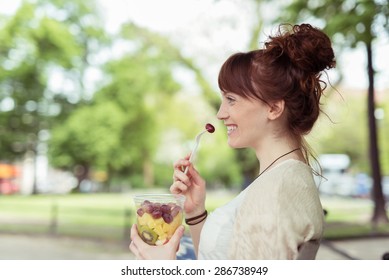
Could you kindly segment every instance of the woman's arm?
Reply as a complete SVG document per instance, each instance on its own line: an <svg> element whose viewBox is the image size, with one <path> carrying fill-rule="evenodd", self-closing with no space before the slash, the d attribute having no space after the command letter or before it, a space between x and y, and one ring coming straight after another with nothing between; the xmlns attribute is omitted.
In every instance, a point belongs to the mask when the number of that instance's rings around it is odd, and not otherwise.
<svg viewBox="0 0 389 280"><path fill-rule="evenodd" d="M182 194L186 197L184 206L185 218L188 219L195 217L204 213L205 209L206 183L189 160L189 154L186 158L178 160L174 165L174 172L173 179L174 181L170 189L171 193L176 194ZM205 220L201 221L201 219L196 219L193 223L200 221L200 223L193 225L189 225L189 227L196 255L197 257L201 231ZM188 167L187 173L183 173L186 167Z"/></svg>
<svg viewBox="0 0 389 280"><path fill-rule="evenodd" d="M189 217L186 217L186 220L191 218L195 220L192 221L187 223L188 224L191 235L196 257L198 257L198 252L200 240L201 232L204 224L207 217L207 213L205 210L198 215L193 215Z"/></svg>

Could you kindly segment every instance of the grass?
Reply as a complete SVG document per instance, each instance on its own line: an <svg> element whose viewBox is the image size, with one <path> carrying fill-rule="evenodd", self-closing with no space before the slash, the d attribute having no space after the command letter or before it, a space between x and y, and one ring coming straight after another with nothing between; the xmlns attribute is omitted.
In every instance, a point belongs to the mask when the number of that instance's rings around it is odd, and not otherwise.
<svg viewBox="0 0 389 280"><path fill-rule="evenodd" d="M121 194L82 194L60 195L12 196L0 196L0 232L33 234L38 233L50 233L69 236L104 239L118 241L128 239L129 228L135 220L132 194L125 193ZM333 198L323 197L322 201L323 207L328 211L324 235L326 239L347 238L362 236L369 236L373 234L389 234L389 225L372 228L369 222L373 207L372 203L368 200L356 199ZM235 194L231 192L218 191L210 193L207 197L206 207L210 211L230 200Z"/></svg>
<svg viewBox="0 0 389 280"><path fill-rule="evenodd" d="M375 236L380 235L385 235L389 236L389 225L381 225L375 228L370 221L374 205L370 200L366 199L353 198L325 197L322 200L323 208L328 211L326 218L326 225L324 233L324 238L329 239L338 239Z"/></svg>
<svg viewBox="0 0 389 280"><path fill-rule="evenodd" d="M8 196L0 197L0 231L5 232L21 232L25 233L48 232L73 236L88 237L110 239L120 239L123 235L124 228L127 227L130 222L132 210L131 197L121 194L75 194L62 196L48 195L26 196Z"/></svg>
<svg viewBox="0 0 389 280"><path fill-rule="evenodd" d="M76 237L95 238L110 240L117 240L128 239L129 228L135 220L132 194L106 194L100 193L98 194L77 194L63 195L7 196L0 196L0 232L13 233L51 233ZM234 195L224 192L210 197L207 201L207 207L210 211L223 204L232 198Z"/></svg>

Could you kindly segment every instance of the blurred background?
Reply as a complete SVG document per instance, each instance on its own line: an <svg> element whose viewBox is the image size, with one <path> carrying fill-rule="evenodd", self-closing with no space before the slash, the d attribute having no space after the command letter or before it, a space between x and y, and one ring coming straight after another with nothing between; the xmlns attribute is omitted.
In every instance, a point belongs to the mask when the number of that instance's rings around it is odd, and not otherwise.
<svg viewBox="0 0 389 280"><path fill-rule="evenodd" d="M173 162L191 151L196 135L210 122L217 128L215 134L203 136L196 164L206 181L209 192L207 203L210 210L223 204L245 187L258 174L258 162L250 150L231 150L226 143L226 131L215 116L220 100L217 84L218 69L227 57L233 53L261 47L264 40L283 22L298 23L305 22L324 29L332 39L337 59L337 69L329 71L326 94L322 101L324 113L307 139L317 155L318 163L312 162L316 170L322 169L322 175L316 178L328 224L325 233L326 240L346 238L389 235L387 200L389 196L389 77L389 5L387 0L292 0L288 1L246 0L163 0L66 0L0 0L0 248L3 253L0 259L37 257L36 252L18 251L7 237L34 238L34 243L46 243L54 237L57 244L62 237L98 241L98 247L104 252L116 246L119 250L100 258L130 258L126 248L130 239L128 229L134 221L132 195L141 192L167 192L171 182ZM62 248L63 258L78 258L82 255L66 255ZM86 257L98 256L96 250Z"/></svg>

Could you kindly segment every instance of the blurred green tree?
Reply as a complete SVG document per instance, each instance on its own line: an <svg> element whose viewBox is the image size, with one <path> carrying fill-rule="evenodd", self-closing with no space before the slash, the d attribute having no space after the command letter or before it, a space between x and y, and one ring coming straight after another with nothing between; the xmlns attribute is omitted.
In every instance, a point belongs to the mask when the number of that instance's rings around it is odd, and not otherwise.
<svg viewBox="0 0 389 280"><path fill-rule="evenodd" d="M124 112L113 102L107 102L106 104L86 105L75 110L61 125L54 128L51 133L52 135L49 144L49 154L51 165L73 171L78 180L78 189L81 182L89 177L89 172L92 167L96 167L102 170L118 165L122 156L117 154L118 147L120 147L120 136L125 124L126 117Z"/></svg>
<svg viewBox="0 0 389 280"><path fill-rule="evenodd" d="M389 10L389 4L387 0L353 0L349 1L337 0L293 0L287 8L281 18L285 20L293 22L304 21L316 21L323 25L323 29L331 36L335 44L340 44L344 47L355 47L360 44L364 45L366 50L367 62L367 73L369 84L368 89L367 110L367 114L369 133L369 151L373 181L373 191L372 195L375 207L371 218L373 225L380 223L389 223L389 221L386 211L386 204L382 189L381 177L381 169L378 148L377 126L375 117L374 80L373 49L373 45L379 32L388 32Z"/></svg>
<svg viewBox="0 0 389 280"><path fill-rule="evenodd" d="M111 179L115 177L128 176L132 174L143 174L143 185L149 186L153 185L152 160L158 141L158 132L155 124L157 119L156 108L161 100L165 98L169 99L180 87L173 79L170 65L177 62L166 57L159 45L141 45L115 59L109 60L103 68L105 84L96 92L90 105L76 110L65 123L65 127L61 126L55 129L50 144L50 154L51 162L56 166L64 168L81 167L77 170L85 171L78 174L79 182L88 177L90 168L106 172L108 180L105 185L109 188Z"/></svg>
<svg viewBox="0 0 389 280"><path fill-rule="evenodd" d="M178 48L172 45L170 41L166 37L158 35L150 31L145 28L139 27L130 22L123 26L121 34L122 37L137 44L143 48L143 51L147 51L151 52L156 45L164 52L164 58L169 61L174 61L173 65L178 68L188 69L194 73L196 81L200 88L201 93L211 106L217 109L220 103L220 98L204 76L201 69L195 64L191 58L184 56Z"/></svg>
<svg viewBox="0 0 389 280"><path fill-rule="evenodd" d="M87 59L90 54L90 42L95 42L96 36L102 39L99 30L98 17L95 15L93 1L69 1L64 5L63 1L24 1L13 16L1 20L0 43L0 98L1 102L0 113L0 152L3 160L13 161L27 155L35 158L42 148L40 135L48 135L40 132L49 130L58 121L62 120L83 98L82 79L85 68L88 63ZM37 187L35 183L33 193L37 193ZM82 5L83 9L76 9ZM83 21L83 25L78 24Z"/></svg>

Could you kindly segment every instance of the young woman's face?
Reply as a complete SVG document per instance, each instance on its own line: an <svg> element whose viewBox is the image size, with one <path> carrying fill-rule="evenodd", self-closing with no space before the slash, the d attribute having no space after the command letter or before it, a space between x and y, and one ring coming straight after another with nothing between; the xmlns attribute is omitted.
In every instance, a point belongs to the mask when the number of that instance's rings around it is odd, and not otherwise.
<svg viewBox="0 0 389 280"><path fill-rule="evenodd" d="M261 140L266 133L266 125L268 121L268 110L269 106L263 102L257 100L245 98L239 95L232 93L222 93L222 101L217 115L218 119L222 120L227 127L228 143L232 148L244 148L249 147L255 149L259 147Z"/></svg>

